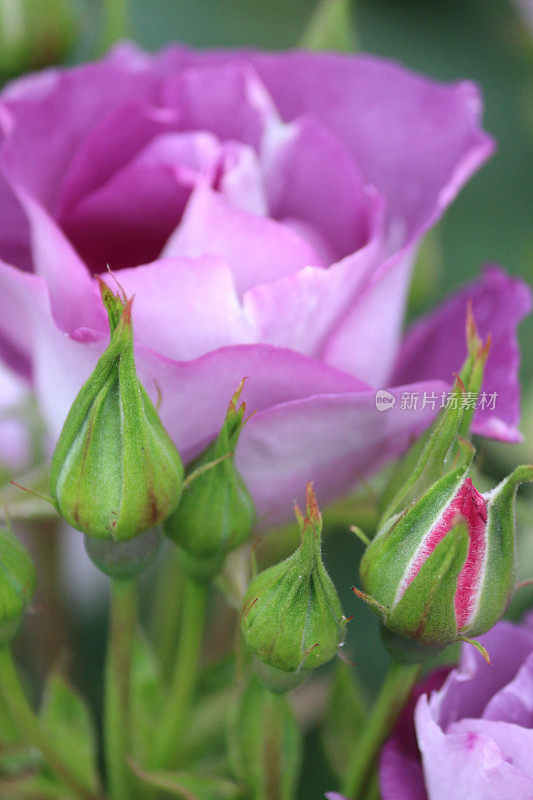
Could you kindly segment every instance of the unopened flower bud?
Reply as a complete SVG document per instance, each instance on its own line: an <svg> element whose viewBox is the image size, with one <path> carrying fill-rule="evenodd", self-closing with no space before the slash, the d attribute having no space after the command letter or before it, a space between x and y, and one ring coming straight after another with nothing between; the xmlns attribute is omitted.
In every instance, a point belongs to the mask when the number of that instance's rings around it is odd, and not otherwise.
<svg viewBox="0 0 533 800"><path fill-rule="evenodd" d="M255 521L255 510L252 498L235 464L234 454L243 425L245 403L238 404L243 385L242 381L230 402L221 430L217 437L188 467L189 482L186 486L178 507L165 523L165 533L178 547L180 561L184 569L195 578L209 580L219 571L227 553L241 545L249 536Z"/></svg>
<svg viewBox="0 0 533 800"><path fill-rule="evenodd" d="M32 561L26 550L12 532L0 528L0 644L6 643L11 640L17 632L21 619L31 600L36 586L36 572Z"/></svg>
<svg viewBox="0 0 533 800"><path fill-rule="evenodd" d="M517 487L521 482L533 480L533 466L519 467L493 490L484 494L478 493L467 474L475 450L466 441L460 440L462 454L458 464L429 488L407 510L387 521L367 548L361 563L361 579L366 595L362 595L380 615L386 628L394 634L413 640L425 647L439 647L485 633L498 621L505 611L515 586L515 554L514 501Z"/></svg>
<svg viewBox="0 0 533 800"><path fill-rule="evenodd" d="M55 449L51 466L51 494L59 513L74 527L91 536L119 541L127 540L162 521L174 510L180 497L183 475L181 460L156 411L137 377L134 358L131 313L131 300L125 302L115 296L102 281L100 285L103 300L108 312L110 331L110 344L99 360L93 372L78 394L67 417Z"/></svg>
<svg viewBox="0 0 533 800"><path fill-rule="evenodd" d="M307 507L305 517L296 509L301 539L299 548L284 561L263 571L252 580L244 598L241 627L248 650L256 656L256 672L264 683L274 691L284 691L302 682L312 670L331 660L344 640L346 622L336 590L324 567L321 555L322 520L311 483L307 485Z"/></svg>

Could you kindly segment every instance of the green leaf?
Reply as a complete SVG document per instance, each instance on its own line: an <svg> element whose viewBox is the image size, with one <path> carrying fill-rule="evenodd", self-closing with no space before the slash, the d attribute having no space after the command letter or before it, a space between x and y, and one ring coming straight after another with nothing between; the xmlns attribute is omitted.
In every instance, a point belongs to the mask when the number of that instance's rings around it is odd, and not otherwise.
<svg viewBox="0 0 533 800"><path fill-rule="evenodd" d="M337 663L322 732L322 745L330 765L336 776L341 780L344 776L358 736L363 728L367 709L367 700L357 682L354 669L339 659Z"/></svg>
<svg viewBox="0 0 533 800"><path fill-rule="evenodd" d="M58 672L52 672L47 683L40 715L44 728L55 741L57 747L61 748L64 761L71 771L89 790L97 791L99 783L97 769L96 740L94 727L91 714L84 700L75 692Z"/></svg>
<svg viewBox="0 0 533 800"><path fill-rule="evenodd" d="M242 797L242 790L236 783L220 778L207 777L185 772L174 772L166 771L150 772L144 771L136 762L129 760L132 770L143 784L160 790L173 797L178 797L184 800L235 800Z"/></svg>
<svg viewBox="0 0 533 800"><path fill-rule="evenodd" d="M138 636L134 644L131 669L131 706L132 746L135 757L142 764L149 763L150 755L153 749L154 732L157 728L163 712L163 691L162 682L155 656L150 645L144 637Z"/></svg>
<svg viewBox="0 0 533 800"><path fill-rule="evenodd" d="M332 51L354 53L357 49L357 42L354 29L350 0L321 0L315 8L299 44L300 48L313 51Z"/></svg>

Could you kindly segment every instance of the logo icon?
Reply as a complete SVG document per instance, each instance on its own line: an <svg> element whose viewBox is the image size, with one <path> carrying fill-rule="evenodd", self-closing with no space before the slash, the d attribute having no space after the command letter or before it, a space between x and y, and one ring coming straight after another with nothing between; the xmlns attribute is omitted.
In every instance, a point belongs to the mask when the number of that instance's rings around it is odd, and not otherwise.
<svg viewBox="0 0 533 800"><path fill-rule="evenodd" d="M385 390L381 389L376 392L375 401L376 409L381 412L386 411L393 408L395 404L396 400L393 394Z"/></svg>

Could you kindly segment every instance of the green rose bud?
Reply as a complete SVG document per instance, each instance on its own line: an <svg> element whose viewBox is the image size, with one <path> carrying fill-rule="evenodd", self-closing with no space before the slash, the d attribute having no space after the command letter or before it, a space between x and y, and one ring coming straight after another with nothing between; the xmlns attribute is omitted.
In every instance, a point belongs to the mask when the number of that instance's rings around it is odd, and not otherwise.
<svg viewBox="0 0 533 800"><path fill-rule="evenodd" d="M181 564L185 570L195 578L209 580L219 571L227 553L241 545L249 536L255 521L255 510L252 498L235 464L234 454L244 422L245 404L238 404L244 381L243 380L232 398L219 435L188 467L190 482L186 485L179 505L164 525L167 536L178 546Z"/></svg>
<svg viewBox="0 0 533 800"><path fill-rule="evenodd" d="M261 679L272 691L284 691L304 681L311 670L331 660L344 640L346 622L336 590L324 567L321 556L322 519L311 484L308 484L306 517L296 508L301 538L300 547L284 561L258 574L251 582L244 599L241 626L247 648L256 658L256 672Z"/></svg>
<svg viewBox="0 0 533 800"><path fill-rule="evenodd" d="M4 644L11 640L17 632L22 616L28 607L34 592L36 584L36 572L32 561L26 550L16 537L9 531L0 528L0 643Z"/></svg>
<svg viewBox="0 0 533 800"><path fill-rule="evenodd" d="M443 647L453 642L484 634L499 620L505 611L515 586L515 552L514 501L517 487L521 482L533 480L533 466L519 467L493 490L484 494L478 493L467 474L475 451L465 440L459 440L460 456L453 468L431 485L408 509L388 520L368 547L361 562L360 572L365 594L355 591L372 605L388 630L386 641L397 655L403 649L403 656L423 661L424 648ZM396 637L414 640L415 645L410 647Z"/></svg>
<svg viewBox="0 0 533 800"><path fill-rule="evenodd" d="M93 372L78 394L67 417L53 455L51 467L51 495L59 513L74 527L93 537L124 541L164 520L176 507L180 496L183 478L183 467L178 453L163 426L154 407L137 377L134 358L131 313L132 300L126 301L114 295L104 283L100 282L102 297L108 313L110 329L110 344L99 360Z"/></svg>

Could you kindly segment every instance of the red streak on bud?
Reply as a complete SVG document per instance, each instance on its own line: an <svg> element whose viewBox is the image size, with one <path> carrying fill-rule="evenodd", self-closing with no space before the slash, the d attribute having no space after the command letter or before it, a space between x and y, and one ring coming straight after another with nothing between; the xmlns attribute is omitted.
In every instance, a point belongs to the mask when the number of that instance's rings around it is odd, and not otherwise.
<svg viewBox="0 0 533 800"><path fill-rule="evenodd" d="M470 478L466 478L453 499L441 516L437 523L425 538L407 575L402 583L401 596L420 570L422 565L460 518L464 519L468 530L469 542L467 558L458 578L454 603L458 630L467 624L473 611L486 548L486 541L485 537L487 517L487 510L484 498L474 487Z"/></svg>

